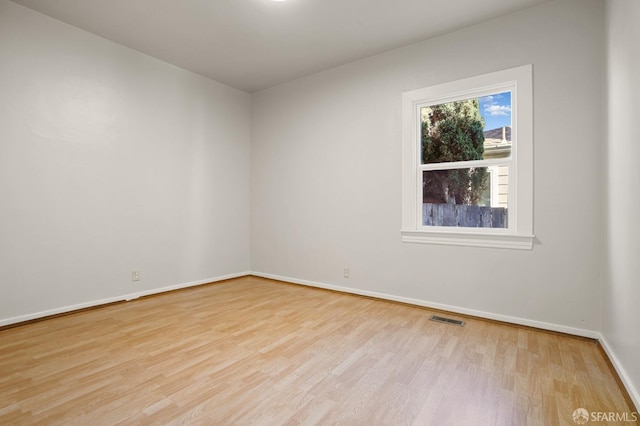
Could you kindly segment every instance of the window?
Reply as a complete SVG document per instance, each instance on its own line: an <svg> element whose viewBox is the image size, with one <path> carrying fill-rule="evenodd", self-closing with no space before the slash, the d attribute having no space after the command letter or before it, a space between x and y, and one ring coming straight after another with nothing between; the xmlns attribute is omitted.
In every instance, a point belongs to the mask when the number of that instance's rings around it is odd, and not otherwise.
<svg viewBox="0 0 640 426"><path fill-rule="evenodd" d="M445 244L523 249L531 249L533 245L533 165L532 112L532 65L515 68L403 93L403 201L402 236L403 242Z"/></svg>

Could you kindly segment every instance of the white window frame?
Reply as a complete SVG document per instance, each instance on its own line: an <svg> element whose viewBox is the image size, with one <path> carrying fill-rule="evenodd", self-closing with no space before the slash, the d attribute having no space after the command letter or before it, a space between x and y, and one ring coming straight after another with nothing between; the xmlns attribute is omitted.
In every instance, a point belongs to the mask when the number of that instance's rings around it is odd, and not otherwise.
<svg viewBox="0 0 640 426"><path fill-rule="evenodd" d="M532 64L509 69L410 91L403 93L403 128L402 223L401 236L403 242L517 249L529 250L533 248L533 106ZM422 226L422 172L426 166L421 164L421 130L420 107L479 97L511 90L512 114L512 146L510 158L504 159L472 161L449 163L438 163L435 168L445 169L503 164L509 164L508 225L507 229L428 226ZM429 168L434 169L434 165L430 163Z"/></svg>

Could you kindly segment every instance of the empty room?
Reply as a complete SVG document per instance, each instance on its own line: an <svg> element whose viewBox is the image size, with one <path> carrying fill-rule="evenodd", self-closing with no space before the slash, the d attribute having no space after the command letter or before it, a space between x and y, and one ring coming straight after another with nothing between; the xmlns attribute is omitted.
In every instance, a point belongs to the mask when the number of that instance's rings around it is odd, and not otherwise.
<svg viewBox="0 0 640 426"><path fill-rule="evenodd" d="M640 94L640 2L633 0L181 0L0 0L0 425L230 424L406 425L640 425L640 197L638 109Z"/></svg>

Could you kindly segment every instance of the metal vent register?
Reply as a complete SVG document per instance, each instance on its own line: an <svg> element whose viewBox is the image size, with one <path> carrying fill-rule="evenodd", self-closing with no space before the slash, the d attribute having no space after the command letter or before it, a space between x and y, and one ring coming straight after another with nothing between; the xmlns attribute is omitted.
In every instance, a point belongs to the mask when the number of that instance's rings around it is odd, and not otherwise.
<svg viewBox="0 0 640 426"><path fill-rule="evenodd" d="M453 319L435 315L432 315L430 319L430 320L438 322L450 324L459 326L463 327L465 325L464 321Z"/></svg>

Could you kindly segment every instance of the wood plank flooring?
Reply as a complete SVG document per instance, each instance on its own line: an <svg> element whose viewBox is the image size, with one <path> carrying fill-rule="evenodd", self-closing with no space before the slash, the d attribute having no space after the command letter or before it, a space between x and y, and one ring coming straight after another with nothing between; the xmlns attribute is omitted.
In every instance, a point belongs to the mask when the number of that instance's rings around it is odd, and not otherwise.
<svg viewBox="0 0 640 426"><path fill-rule="evenodd" d="M0 425L232 424L463 425L575 425L571 415L579 406L591 411L633 412L595 342L454 315L447 316L466 320L465 328L430 321L431 310L250 277L214 284L108 306L0 331Z"/></svg>

